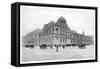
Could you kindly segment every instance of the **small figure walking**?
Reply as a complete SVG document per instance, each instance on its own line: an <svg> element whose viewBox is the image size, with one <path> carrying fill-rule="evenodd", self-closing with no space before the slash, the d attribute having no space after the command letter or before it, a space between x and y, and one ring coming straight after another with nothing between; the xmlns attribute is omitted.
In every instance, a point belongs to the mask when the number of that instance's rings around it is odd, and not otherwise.
<svg viewBox="0 0 100 69"><path fill-rule="evenodd" d="M56 46L56 52L58 52L58 46Z"/></svg>

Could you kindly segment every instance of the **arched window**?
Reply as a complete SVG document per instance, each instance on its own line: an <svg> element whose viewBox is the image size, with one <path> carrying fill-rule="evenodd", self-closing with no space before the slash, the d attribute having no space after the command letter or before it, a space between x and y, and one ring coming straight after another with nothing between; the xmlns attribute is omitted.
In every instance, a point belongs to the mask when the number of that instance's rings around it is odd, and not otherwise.
<svg viewBox="0 0 100 69"><path fill-rule="evenodd" d="M56 31L58 31L58 28L56 28Z"/></svg>
<svg viewBox="0 0 100 69"><path fill-rule="evenodd" d="M41 37L41 33L39 33L39 37Z"/></svg>
<svg viewBox="0 0 100 69"><path fill-rule="evenodd" d="M54 31L54 28L51 30Z"/></svg>

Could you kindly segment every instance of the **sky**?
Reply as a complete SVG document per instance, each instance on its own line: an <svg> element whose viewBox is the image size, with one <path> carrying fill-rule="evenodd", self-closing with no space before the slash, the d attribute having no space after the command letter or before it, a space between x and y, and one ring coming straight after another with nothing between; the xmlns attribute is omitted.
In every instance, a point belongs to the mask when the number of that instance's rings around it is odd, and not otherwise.
<svg viewBox="0 0 100 69"><path fill-rule="evenodd" d="M85 34L88 35L94 35L95 31L95 10L81 9L65 8L48 7L34 6L24 6L24 5L20 7L20 16L21 20L20 18L21 28L22 36L26 35L28 33L37 29L37 28L42 29L44 25L44 24L48 24L51 20L52 21L56 22L59 17L62 16L66 19L67 23L70 28L71 29L78 32L78 33L82 33L84 29Z"/></svg>

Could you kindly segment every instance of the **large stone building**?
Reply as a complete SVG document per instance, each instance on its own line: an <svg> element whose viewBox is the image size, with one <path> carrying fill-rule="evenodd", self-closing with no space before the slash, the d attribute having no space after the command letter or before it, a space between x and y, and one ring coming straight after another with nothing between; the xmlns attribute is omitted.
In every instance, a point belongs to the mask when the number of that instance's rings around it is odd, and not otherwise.
<svg viewBox="0 0 100 69"><path fill-rule="evenodd" d="M72 30L68 27L67 22L64 17L60 16L62 17L58 18L57 22L54 22L52 21L47 24L45 24L42 30L38 29L32 32L30 33L32 34L28 34L27 37L28 37L26 42L29 41L27 42L31 43L35 45L39 45L43 44L55 46L53 45L59 45L74 44L83 44L81 43L86 44L92 44L93 42L92 36L86 36L84 32L84 30L82 34L77 33L77 32Z"/></svg>

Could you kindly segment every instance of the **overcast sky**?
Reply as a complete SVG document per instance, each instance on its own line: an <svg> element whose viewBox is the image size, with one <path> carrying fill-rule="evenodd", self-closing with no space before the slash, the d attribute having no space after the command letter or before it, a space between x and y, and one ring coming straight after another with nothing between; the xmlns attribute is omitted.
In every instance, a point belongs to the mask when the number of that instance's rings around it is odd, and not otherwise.
<svg viewBox="0 0 100 69"><path fill-rule="evenodd" d="M93 35L95 31L94 29L95 27L95 10L78 9L68 8L63 8L47 7L31 6L21 6L20 13L21 11L21 29L22 35L25 35L30 32L38 28L41 29L43 28L44 24L48 24L52 19L55 23L59 17L62 16L66 19L68 26L73 30L78 31L76 32L81 33L83 32L83 28L84 30L86 35Z"/></svg>

